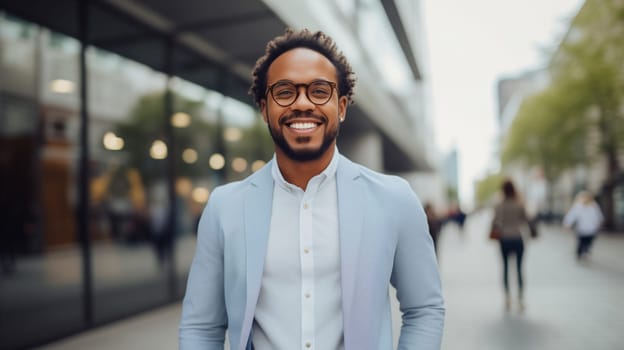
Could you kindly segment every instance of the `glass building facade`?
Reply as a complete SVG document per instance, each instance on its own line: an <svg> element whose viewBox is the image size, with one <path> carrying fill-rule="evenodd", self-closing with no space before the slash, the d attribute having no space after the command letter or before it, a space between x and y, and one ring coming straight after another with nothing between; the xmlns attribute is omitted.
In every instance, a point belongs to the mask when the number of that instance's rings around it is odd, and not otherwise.
<svg viewBox="0 0 624 350"><path fill-rule="evenodd" d="M104 50L89 46L84 49L84 71L81 67L81 47L80 41L0 11L0 340L0 349L13 349L33 346L180 299L194 251L197 220L212 188L223 182L243 178L263 165L272 154L272 144L259 117L250 105Z"/></svg>

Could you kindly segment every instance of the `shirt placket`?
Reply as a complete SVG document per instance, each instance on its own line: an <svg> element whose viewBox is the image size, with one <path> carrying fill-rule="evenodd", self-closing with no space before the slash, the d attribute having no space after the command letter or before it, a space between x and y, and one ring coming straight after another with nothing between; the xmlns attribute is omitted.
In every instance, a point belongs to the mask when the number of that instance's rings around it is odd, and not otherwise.
<svg viewBox="0 0 624 350"><path fill-rule="evenodd" d="M302 331L302 349L307 350L315 348L315 331L314 326L315 322L314 307L315 300L314 289L314 253L312 249L313 241L312 202L313 196L310 194L315 192L308 185L308 190L303 195L300 206L300 246L301 268L301 284L302 325L301 323Z"/></svg>

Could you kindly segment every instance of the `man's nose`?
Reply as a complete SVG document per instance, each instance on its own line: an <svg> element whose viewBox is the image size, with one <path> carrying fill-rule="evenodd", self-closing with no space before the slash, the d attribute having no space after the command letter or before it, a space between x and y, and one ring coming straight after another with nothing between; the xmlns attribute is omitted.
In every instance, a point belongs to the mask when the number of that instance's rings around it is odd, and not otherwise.
<svg viewBox="0 0 624 350"><path fill-rule="evenodd" d="M306 93L307 87L305 86L299 86L298 89L298 93L296 98L291 107L294 110L300 110L304 111L307 110L311 110L315 108L315 104L312 103L308 98Z"/></svg>

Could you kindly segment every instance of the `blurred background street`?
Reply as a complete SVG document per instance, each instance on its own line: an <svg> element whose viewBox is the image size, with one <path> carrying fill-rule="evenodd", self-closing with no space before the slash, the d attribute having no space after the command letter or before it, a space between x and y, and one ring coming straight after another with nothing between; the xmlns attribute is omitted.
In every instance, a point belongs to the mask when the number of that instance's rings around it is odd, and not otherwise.
<svg viewBox="0 0 624 350"><path fill-rule="evenodd" d="M284 0L172 1L154 0L0 0L0 350L48 347L56 349L141 348L176 348L179 307L194 252L198 219L216 186L245 178L263 167L273 157L274 145L258 109L248 93L256 60L264 53L266 43L289 28L325 31L345 54L357 76L354 99L336 142L341 154L373 170L405 178L426 208L437 244L448 312L444 349L622 349L615 341L623 329L624 231L624 0L329 0L301 1ZM486 240L494 210L501 201L501 184L508 180L516 186L516 203L540 229L539 239L527 240L524 261L526 310L521 314L515 301L506 313L498 242ZM576 261L577 234L560 226L563 216L581 202L591 203L601 231L588 258ZM510 268L513 300L515 268Z"/></svg>
<svg viewBox="0 0 624 350"><path fill-rule="evenodd" d="M526 309L522 314L514 304L509 312L505 311L502 288L498 244L486 239L491 213L485 210L469 218L462 233L453 225L446 226L441 236L440 265L447 310L447 316L442 349L491 350L587 350L613 350L621 348L621 330L624 326L624 299L624 256L620 253L624 248L623 235L603 234L598 238L591 256L585 261L577 262L574 254L575 240L572 233L557 226L541 225L539 238L528 242L525 258ZM42 347L47 350L112 349L172 349L177 347L177 326L180 316L180 304L175 304ZM400 324L400 318L394 317L394 325Z"/></svg>

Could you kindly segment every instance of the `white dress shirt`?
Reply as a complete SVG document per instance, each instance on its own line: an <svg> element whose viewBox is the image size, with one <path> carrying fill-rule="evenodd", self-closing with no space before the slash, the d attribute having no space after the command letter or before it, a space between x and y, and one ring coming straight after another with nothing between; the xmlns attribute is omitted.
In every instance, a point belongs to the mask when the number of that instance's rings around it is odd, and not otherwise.
<svg viewBox="0 0 624 350"><path fill-rule="evenodd" d="M344 350L341 294L340 263L336 179L338 152L336 148L333 159L324 171L310 180L305 191L285 181L275 160L273 163L274 189L270 232L259 296L254 317L252 340L255 350L290 350L295 349Z"/></svg>

